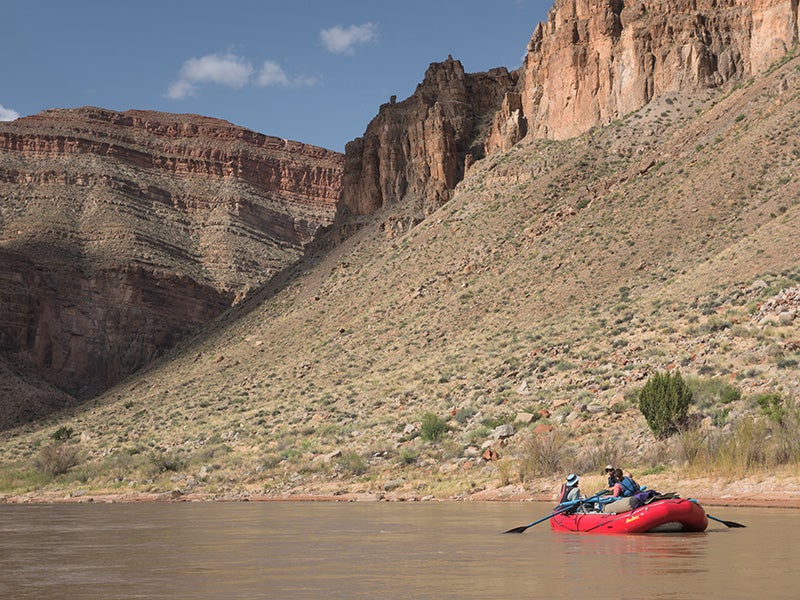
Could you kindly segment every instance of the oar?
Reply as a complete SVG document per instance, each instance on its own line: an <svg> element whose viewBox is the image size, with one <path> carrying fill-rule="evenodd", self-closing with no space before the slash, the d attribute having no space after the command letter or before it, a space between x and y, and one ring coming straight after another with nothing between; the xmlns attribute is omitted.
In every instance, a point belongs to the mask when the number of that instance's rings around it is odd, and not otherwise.
<svg viewBox="0 0 800 600"><path fill-rule="evenodd" d="M608 490L604 490L591 497L579 500L569 502L568 505L563 508L553 512L553 513L529 524L522 526L516 527L504 532L505 533L522 533L531 527L537 524L550 519L555 516L571 510L581 504L588 502L594 501L602 495L608 493Z"/></svg>
<svg viewBox="0 0 800 600"><path fill-rule="evenodd" d="M715 517L707 513L705 514L708 518L723 524L730 528L745 528L746 526L742 524L736 522L723 520Z"/></svg>
<svg viewBox="0 0 800 600"><path fill-rule="evenodd" d="M745 528L746 526L742 524L736 522L723 520L715 517L707 513L706 514L707 518L718 522L723 524L729 528ZM699 502L695 499L691 498L690 501L695 503L699 505Z"/></svg>

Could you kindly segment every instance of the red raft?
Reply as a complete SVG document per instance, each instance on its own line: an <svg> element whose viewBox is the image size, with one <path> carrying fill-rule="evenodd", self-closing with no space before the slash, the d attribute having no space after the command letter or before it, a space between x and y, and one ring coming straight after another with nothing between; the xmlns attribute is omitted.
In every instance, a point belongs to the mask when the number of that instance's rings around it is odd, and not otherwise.
<svg viewBox="0 0 800 600"><path fill-rule="evenodd" d="M654 501L632 510L615 514L611 513L584 512L564 513L553 516L550 520L552 530L575 532L617 533L674 532L678 531L691 532L703 532L709 523L702 505L687 499L673 498Z"/></svg>

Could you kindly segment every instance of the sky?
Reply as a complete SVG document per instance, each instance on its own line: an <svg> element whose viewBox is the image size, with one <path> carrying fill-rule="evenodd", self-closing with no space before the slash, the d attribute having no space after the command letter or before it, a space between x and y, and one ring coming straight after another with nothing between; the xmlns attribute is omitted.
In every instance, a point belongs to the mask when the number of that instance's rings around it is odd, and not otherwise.
<svg viewBox="0 0 800 600"><path fill-rule="evenodd" d="M400 102L411 95L431 63L453 58L461 61L467 72L480 72L500 66L513 70L521 66L528 41L538 22L544 20L553 0L350 0L222 1L192 0L5 0L0 8L0 120L11 120L52 108L95 106L120 111L135 109L197 114L217 118L263 133L343 152L346 143L362 135L381 105L395 95Z"/></svg>

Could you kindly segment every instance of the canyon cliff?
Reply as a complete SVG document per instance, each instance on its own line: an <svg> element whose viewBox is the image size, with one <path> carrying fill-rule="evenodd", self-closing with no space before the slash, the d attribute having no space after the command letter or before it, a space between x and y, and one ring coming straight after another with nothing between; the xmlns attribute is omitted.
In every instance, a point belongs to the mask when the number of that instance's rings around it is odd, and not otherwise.
<svg viewBox="0 0 800 600"><path fill-rule="evenodd" d="M566 139L580 134L594 126L606 124L642 107L655 97L670 93L689 93L698 89L715 87L761 72L782 56L797 43L797 0L642 0L631 2L620 0L571 0L556 2L545 23L538 24L528 45L526 57L520 71L520 90L523 112L530 126L530 135L553 139Z"/></svg>
<svg viewBox="0 0 800 600"><path fill-rule="evenodd" d="M346 155L253 132L216 119L140 111L117 112L96 108L52 110L0 126L0 372L25 382L17 391L1 391L0 427L37 416L77 399L91 396L146 365L298 260L313 241L320 250L350 234L375 213L389 208L381 223L387 237L401 235L447 202L475 161L510 149L525 138L566 139L610 123L666 94L684 94L741 82L768 69L798 44L797 0L556 0L546 20L534 28L521 68L470 74L453 58L429 66L422 82L408 99L384 103L362 136L346 145ZM319 238L333 224L336 235Z"/></svg>
<svg viewBox="0 0 800 600"><path fill-rule="evenodd" d="M486 73L467 74L460 62L449 57L445 62L430 64L422 82L411 97L401 102L394 99L380 107L380 112L368 126L363 136L349 143L345 150L346 157L342 209L347 216L370 214L383 207L405 201L408 205L409 213L404 221L395 221L389 233L400 233L444 204L472 161L484 157L483 141L494 114L499 110L506 95L516 85L516 77L503 67Z"/></svg>
<svg viewBox="0 0 800 600"><path fill-rule="evenodd" d="M389 235L400 233L445 202L472 162L490 153L506 151L526 136L559 140L575 137L641 108L655 98L670 93L689 93L738 81L767 69L797 44L797 0L556 0L545 22L535 27L521 68L512 72L501 69L475 74L464 73L460 63L451 59L430 66L423 82L406 101L385 103L362 137L347 145L343 205L350 215L368 214L385 206L405 202L409 213L404 223L385 223Z"/></svg>
<svg viewBox="0 0 800 600"><path fill-rule="evenodd" d="M15 370L35 375L78 398L96 393L143 366L298 259L309 242L333 220L341 190L343 155L332 151L259 134L216 119L140 111L117 112L94 108L52 110L0 126L0 350ZM24 412L10 406L14 398L4 398L6 421L17 421Z"/></svg>

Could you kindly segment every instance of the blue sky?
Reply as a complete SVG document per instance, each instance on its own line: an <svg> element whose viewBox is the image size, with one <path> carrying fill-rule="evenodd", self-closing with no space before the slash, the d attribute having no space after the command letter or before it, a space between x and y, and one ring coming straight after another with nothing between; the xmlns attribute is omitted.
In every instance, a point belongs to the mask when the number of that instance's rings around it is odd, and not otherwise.
<svg viewBox="0 0 800 600"><path fill-rule="evenodd" d="M361 135L382 104L395 94L400 101L412 94L430 63L445 60L449 54L461 61L468 72L481 72L497 66L518 69L536 23L545 19L553 0L457 0L341 1L329 0L243 1L169 0L126 2L115 0L6 0L0 12L4 17L0 42L0 121L28 115L50 108L67 108L91 105L122 111L134 108L217 117L262 133L343 151L346 142Z"/></svg>

